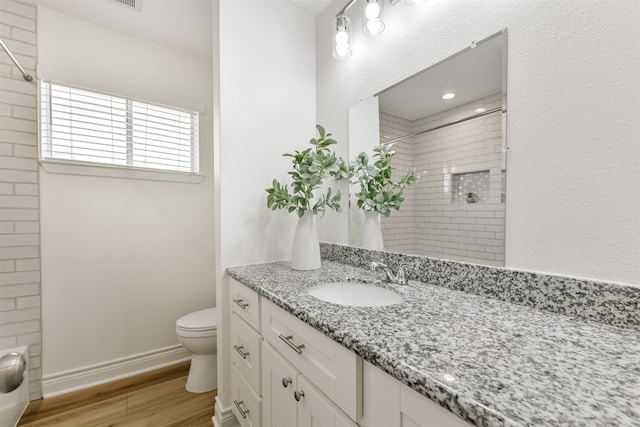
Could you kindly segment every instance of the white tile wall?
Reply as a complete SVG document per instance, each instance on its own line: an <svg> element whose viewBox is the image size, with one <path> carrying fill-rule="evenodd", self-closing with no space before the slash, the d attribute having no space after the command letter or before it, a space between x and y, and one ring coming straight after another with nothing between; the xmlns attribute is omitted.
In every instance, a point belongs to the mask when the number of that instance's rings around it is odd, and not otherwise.
<svg viewBox="0 0 640 427"><path fill-rule="evenodd" d="M394 167L400 174L410 167L415 167L420 176L419 180L405 193L407 197L399 212L394 212L390 218L383 218L382 222L385 250L409 253L491 265L504 265L504 205L502 197L504 190L503 178L502 125L501 113L497 112L492 114L424 134L395 144L394 148L398 153L394 159ZM501 106L501 93L466 105L412 122L380 112L381 142L385 141L384 136L396 137L411 134L473 114L474 109L481 105L488 109ZM456 197L454 180L464 177L472 179L482 171L482 192L477 203L469 204L462 198Z"/></svg>
<svg viewBox="0 0 640 427"><path fill-rule="evenodd" d="M41 325L40 294L40 245L37 119L37 101L35 76L36 50L36 7L13 0L1 0L0 5L0 36L34 80L27 83L4 51L0 51L0 349L24 345L30 345L30 382L31 399L41 398Z"/></svg>

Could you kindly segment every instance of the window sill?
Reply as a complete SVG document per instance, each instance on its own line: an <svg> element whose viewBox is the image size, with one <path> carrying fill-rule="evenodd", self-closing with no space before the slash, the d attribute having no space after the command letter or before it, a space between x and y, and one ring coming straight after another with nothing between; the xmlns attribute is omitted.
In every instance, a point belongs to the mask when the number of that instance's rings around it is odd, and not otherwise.
<svg viewBox="0 0 640 427"><path fill-rule="evenodd" d="M168 171L149 169L96 164L92 163L69 161L46 159L40 159L40 164L45 173L88 176L127 179L172 182L200 184L204 181L205 176L200 174Z"/></svg>

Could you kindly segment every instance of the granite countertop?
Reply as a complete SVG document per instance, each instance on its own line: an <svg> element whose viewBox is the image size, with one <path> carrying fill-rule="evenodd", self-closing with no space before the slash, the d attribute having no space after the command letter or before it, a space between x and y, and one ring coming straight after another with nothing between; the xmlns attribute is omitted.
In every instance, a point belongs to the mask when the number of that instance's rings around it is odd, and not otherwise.
<svg viewBox="0 0 640 427"><path fill-rule="evenodd" d="M377 274L364 269L324 260L321 269L314 271L294 271L287 261L227 268L228 274L381 369L474 425L486 426L640 426L640 332L578 319L412 280L407 286L380 283ZM403 297L403 303L384 307L348 307L325 302L308 295L305 290L317 283L346 280L371 281L395 291Z"/></svg>

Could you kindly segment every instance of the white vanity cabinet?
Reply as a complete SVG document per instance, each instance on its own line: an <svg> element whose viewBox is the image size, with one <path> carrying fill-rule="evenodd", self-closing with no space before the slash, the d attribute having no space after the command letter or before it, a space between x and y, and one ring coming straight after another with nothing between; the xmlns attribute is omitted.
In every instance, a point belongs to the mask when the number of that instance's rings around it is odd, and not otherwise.
<svg viewBox="0 0 640 427"><path fill-rule="evenodd" d="M232 410L242 427L308 427L321 425L327 427L470 427L468 423L400 382L355 354L234 279L230 279L231 329L231 395L233 402Z"/></svg>
<svg viewBox="0 0 640 427"><path fill-rule="evenodd" d="M269 344L265 342L263 346L263 368L262 372L263 396L263 410L262 427L310 427L314 426L333 427L356 427L356 424L307 379L301 372L292 365Z"/></svg>
<svg viewBox="0 0 640 427"><path fill-rule="evenodd" d="M352 352L269 301L264 300L262 307L262 332L264 339L292 365L319 389L353 420L359 419L362 413L361 395L362 359Z"/></svg>
<svg viewBox="0 0 640 427"><path fill-rule="evenodd" d="M364 362L363 371L363 416L359 423L360 427L470 427L470 424L435 403L368 362Z"/></svg>

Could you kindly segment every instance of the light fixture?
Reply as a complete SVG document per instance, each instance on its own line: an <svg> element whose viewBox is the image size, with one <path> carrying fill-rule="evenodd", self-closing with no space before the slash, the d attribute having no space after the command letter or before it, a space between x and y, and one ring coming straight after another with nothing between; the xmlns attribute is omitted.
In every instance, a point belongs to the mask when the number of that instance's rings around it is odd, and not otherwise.
<svg viewBox="0 0 640 427"><path fill-rule="evenodd" d="M481 107L476 109L475 108L475 113L482 113L486 111L486 109Z"/></svg>
<svg viewBox="0 0 640 427"><path fill-rule="evenodd" d="M350 20L345 14L340 14L335 18L333 36L334 41L333 56L338 59L346 59L350 57L352 53L350 46L351 39Z"/></svg>
<svg viewBox="0 0 640 427"><path fill-rule="evenodd" d="M351 21L345 13L359 0L348 0L347 4L337 13L332 32L333 38L332 44L334 57L341 60L349 58L352 54L351 45L352 40L351 35ZM385 26L383 12L385 0L364 0L362 23L362 30L365 35L370 36L375 36L379 35L385 30ZM428 0L404 0L408 5L416 5L425 3ZM390 5L395 6L403 0L389 0Z"/></svg>
<svg viewBox="0 0 640 427"><path fill-rule="evenodd" d="M376 36L382 33L385 28L383 17L383 7L384 3L383 0L366 0L363 11L364 17L362 21L363 23L363 33L368 36Z"/></svg>
<svg viewBox="0 0 640 427"><path fill-rule="evenodd" d="M442 99L447 100L451 99L455 97L455 94L453 93L447 93L442 96Z"/></svg>

